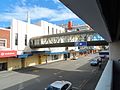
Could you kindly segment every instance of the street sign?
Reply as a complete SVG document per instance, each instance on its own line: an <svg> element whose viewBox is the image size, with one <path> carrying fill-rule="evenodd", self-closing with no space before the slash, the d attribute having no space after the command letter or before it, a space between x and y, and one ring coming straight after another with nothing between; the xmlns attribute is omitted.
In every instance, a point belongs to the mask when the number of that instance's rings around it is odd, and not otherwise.
<svg viewBox="0 0 120 90"><path fill-rule="evenodd" d="M87 42L75 42L75 46L87 46Z"/></svg>

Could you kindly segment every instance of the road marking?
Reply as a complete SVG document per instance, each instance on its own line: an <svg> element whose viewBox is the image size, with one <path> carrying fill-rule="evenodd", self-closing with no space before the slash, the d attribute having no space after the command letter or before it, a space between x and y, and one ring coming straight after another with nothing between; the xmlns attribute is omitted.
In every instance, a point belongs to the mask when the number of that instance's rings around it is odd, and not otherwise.
<svg viewBox="0 0 120 90"><path fill-rule="evenodd" d="M93 69L92 72L95 72L96 70L97 69Z"/></svg>
<svg viewBox="0 0 120 90"><path fill-rule="evenodd" d="M72 87L72 89L80 90L79 89L78 87Z"/></svg>
<svg viewBox="0 0 120 90"><path fill-rule="evenodd" d="M83 80L83 81L79 87L80 90L82 90L82 89L88 81L89 80Z"/></svg>
<svg viewBox="0 0 120 90"><path fill-rule="evenodd" d="M38 82L40 82L40 79L36 78L38 79L34 79Z"/></svg>
<svg viewBox="0 0 120 90"><path fill-rule="evenodd" d="M61 78L64 76L57 76Z"/></svg>
<svg viewBox="0 0 120 90"><path fill-rule="evenodd" d="M19 86L18 90L20 90L24 89L22 82Z"/></svg>
<svg viewBox="0 0 120 90"><path fill-rule="evenodd" d="M65 71L60 71L56 73L52 73L55 75L59 74Z"/></svg>

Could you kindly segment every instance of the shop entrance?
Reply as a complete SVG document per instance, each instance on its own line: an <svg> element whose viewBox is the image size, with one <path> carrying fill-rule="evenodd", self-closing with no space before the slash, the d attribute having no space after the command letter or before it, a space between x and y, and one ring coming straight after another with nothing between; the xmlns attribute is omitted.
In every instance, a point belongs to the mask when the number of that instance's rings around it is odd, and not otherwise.
<svg viewBox="0 0 120 90"><path fill-rule="evenodd" d="M41 56L39 56L38 63L41 64L42 63L41 58Z"/></svg>
<svg viewBox="0 0 120 90"><path fill-rule="evenodd" d="M7 69L7 62L3 63L0 63L0 71L8 70Z"/></svg>
<svg viewBox="0 0 120 90"><path fill-rule="evenodd" d="M25 66L25 59L23 57L21 60L21 67L24 68Z"/></svg>

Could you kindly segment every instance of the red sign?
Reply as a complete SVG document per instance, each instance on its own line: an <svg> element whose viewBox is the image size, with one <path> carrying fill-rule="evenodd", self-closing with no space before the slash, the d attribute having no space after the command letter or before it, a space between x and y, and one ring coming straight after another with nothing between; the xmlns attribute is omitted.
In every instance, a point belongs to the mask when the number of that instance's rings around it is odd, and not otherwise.
<svg viewBox="0 0 120 90"><path fill-rule="evenodd" d="M0 58L7 57L13 57L17 55L17 51L11 50L7 51L9 50L4 50L6 51L0 51Z"/></svg>

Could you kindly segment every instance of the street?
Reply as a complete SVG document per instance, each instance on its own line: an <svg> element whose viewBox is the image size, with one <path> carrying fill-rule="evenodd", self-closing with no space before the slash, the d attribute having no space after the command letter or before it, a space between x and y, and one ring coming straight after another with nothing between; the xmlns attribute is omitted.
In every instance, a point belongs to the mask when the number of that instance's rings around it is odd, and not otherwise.
<svg viewBox="0 0 120 90"><path fill-rule="evenodd" d="M98 54L94 54L92 55L87 55L89 56L79 58L79 60L71 60L56 62L43 65L39 65L23 69L19 70L12 71L0 73L0 90L44 90L44 88L48 86L51 83L57 80L66 80L71 82L73 87L73 90L94 90L97 83L105 65L105 63L101 70L99 70L97 66L90 66L89 61L90 63L90 59L94 58L99 55Z"/></svg>

